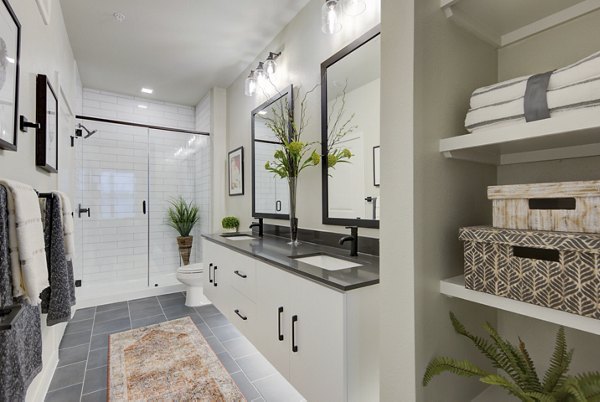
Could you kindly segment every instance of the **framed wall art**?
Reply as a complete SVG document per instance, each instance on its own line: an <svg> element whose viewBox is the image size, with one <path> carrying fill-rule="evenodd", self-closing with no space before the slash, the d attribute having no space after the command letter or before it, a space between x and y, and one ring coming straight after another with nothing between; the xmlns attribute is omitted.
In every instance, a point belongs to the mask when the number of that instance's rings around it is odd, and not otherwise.
<svg viewBox="0 0 600 402"><path fill-rule="evenodd" d="M41 168L55 174L58 170L58 98L46 75L37 75L36 115L37 121L40 127L37 131L36 138L36 165Z"/></svg>
<svg viewBox="0 0 600 402"><path fill-rule="evenodd" d="M0 0L0 11L0 149L17 151L18 118L19 81L21 26L8 0Z"/></svg>
<svg viewBox="0 0 600 402"><path fill-rule="evenodd" d="M229 187L229 196L235 196L244 195L244 156L243 147L240 147L228 153L228 165Z"/></svg>

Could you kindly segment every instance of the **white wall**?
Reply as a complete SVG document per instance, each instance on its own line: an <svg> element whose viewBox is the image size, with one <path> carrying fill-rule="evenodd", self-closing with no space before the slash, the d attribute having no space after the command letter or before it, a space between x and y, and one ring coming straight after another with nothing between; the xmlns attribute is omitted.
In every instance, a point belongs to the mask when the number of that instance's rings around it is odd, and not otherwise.
<svg viewBox="0 0 600 402"><path fill-rule="evenodd" d="M74 155L69 146L69 136L73 129L74 120L70 112L66 113L66 104L70 104L73 114L77 112L76 107L78 75L65 27L61 10L57 1L53 2L52 15L50 25L45 25L34 1L12 0L11 4L22 26L21 58L20 63L19 114L25 115L31 122L36 120L36 74L46 74L54 88L59 94L59 174L50 174L35 167L35 131L30 129L28 134L18 132L18 152L0 151L0 176L29 184L41 191L58 189L60 179L62 189L69 190L71 170ZM58 354L58 347L65 325L63 324L49 328L45 326L45 315L42 324L44 369L36 378L28 390L27 400L34 401L43 400L47 388L57 362Z"/></svg>
<svg viewBox="0 0 600 402"><path fill-rule="evenodd" d="M226 197L226 212L240 218L242 228L247 228L252 219L251 164L251 111L276 92L270 87L266 88L254 97L245 97L244 92L244 80L248 75L250 68L254 69L259 60L264 60L270 51L284 50L282 56L278 59L279 69L274 84L280 90L291 84L302 94L320 82L320 64L343 47L380 22L380 8L378 0L367 0L368 11L358 17L344 19L344 29L333 37L321 33L321 9L323 0L312 0L264 50L251 65L227 90L227 151L243 146L245 150L245 195L240 197ZM342 226L323 225L321 216L321 166L304 170L299 181L297 213L300 227L305 228L345 233L346 229ZM320 121L320 91L318 87L310 97L307 110L310 121L305 133L304 141L320 141L321 132ZM372 229L361 229L362 236L379 237L379 231ZM285 220L269 220L268 223L287 225Z"/></svg>

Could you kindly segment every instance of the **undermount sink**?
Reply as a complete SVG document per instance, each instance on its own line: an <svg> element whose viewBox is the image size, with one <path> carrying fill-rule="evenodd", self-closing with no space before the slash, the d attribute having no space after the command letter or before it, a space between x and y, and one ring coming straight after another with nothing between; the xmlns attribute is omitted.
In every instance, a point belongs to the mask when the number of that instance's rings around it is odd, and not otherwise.
<svg viewBox="0 0 600 402"><path fill-rule="evenodd" d="M362 264L355 262L335 257L325 254L312 254L314 255L300 256L295 256L289 257L303 263L318 267L330 271L335 271L358 267L362 266Z"/></svg>
<svg viewBox="0 0 600 402"><path fill-rule="evenodd" d="M228 239L229 240L235 241L254 240L255 238L251 236L239 233L233 233L229 234L221 234L221 236Z"/></svg>

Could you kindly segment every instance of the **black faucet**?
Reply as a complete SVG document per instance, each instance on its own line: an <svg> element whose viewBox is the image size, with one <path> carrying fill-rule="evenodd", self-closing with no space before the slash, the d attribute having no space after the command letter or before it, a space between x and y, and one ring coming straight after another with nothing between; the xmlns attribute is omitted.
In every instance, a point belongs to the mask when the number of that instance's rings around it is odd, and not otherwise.
<svg viewBox="0 0 600 402"><path fill-rule="evenodd" d="M263 218L258 218L258 222L254 222L248 227L251 229L255 227L258 227L259 229L259 237L263 237Z"/></svg>
<svg viewBox="0 0 600 402"><path fill-rule="evenodd" d="M346 229L351 229L351 235L342 237L339 241L339 244L342 245L347 241L352 241L350 256L357 256L358 254L358 227L356 226L348 226L350 227L346 227Z"/></svg>

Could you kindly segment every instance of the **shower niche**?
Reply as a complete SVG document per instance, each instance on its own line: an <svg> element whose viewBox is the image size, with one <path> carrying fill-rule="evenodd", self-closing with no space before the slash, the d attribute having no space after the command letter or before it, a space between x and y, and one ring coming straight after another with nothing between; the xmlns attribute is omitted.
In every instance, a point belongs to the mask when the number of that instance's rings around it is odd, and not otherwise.
<svg viewBox="0 0 600 402"><path fill-rule="evenodd" d="M76 274L87 294L114 292L179 285L175 275L181 263L176 240L177 233L167 224L167 210L172 199L180 196L199 205L201 219L192 232L194 242L190 263L202 261L200 235L203 228L208 228L210 183L210 141L208 135L180 130L171 130L82 119L79 123L95 134L75 141L77 165L77 183L79 199L75 201L74 209L80 261L76 265ZM77 208L87 211L78 217Z"/></svg>

